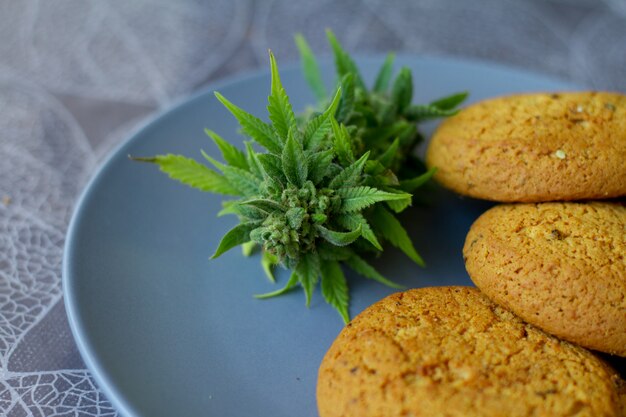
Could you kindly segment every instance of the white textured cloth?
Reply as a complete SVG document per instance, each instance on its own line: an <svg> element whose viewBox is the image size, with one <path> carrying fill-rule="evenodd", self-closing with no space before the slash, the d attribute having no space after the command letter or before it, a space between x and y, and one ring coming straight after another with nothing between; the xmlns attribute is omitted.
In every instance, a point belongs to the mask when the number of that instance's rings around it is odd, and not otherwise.
<svg viewBox="0 0 626 417"><path fill-rule="evenodd" d="M65 232L76 197L104 155L146 117L210 81L248 69L267 66L266 51L270 46L282 62L297 59L292 34L302 31L319 54L328 53L323 28L331 27L349 50L357 53L388 52L425 53L483 59L557 76L591 88L626 91L626 0L475 0L364 1L144 0L0 0L0 189L0 414L10 416L117 416L116 412L95 386L76 349L67 324L61 290L61 263Z"/></svg>

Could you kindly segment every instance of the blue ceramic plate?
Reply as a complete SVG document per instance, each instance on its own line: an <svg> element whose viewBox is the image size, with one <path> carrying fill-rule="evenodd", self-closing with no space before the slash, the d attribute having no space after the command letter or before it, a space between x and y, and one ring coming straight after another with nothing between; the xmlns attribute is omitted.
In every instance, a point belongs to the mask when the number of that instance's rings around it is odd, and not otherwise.
<svg viewBox="0 0 626 417"><path fill-rule="evenodd" d="M256 300L251 295L277 289L288 278L285 270L278 274L279 284L270 284L261 271L258 255L245 259L237 248L216 260L208 261L222 235L236 223L233 217L216 218L222 198L187 188L167 178L155 166L131 162L126 155L147 156L171 152L197 157L201 148L217 158L219 152L202 131L207 126L241 147L243 139L238 133L235 119L213 98L213 88L255 115L264 115L270 83L269 73L264 72L222 83L194 97L156 118L115 151L92 180L79 202L68 232L64 264L64 286L67 311L81 355L108 397L122 414L128 417L189 416L236 417L316 417L315 389L317 370L322 357L343 325L337 313L316 293L309 309L305 308L301 290L272 300ZM448 285L472 285L464 269L460 248L470 224L489 204L460 198L438 189L432 193L432 206L411 208L402 216L418 249L429 265L423 270L396 251L388 250L375 264L384 275L409 287ZM397 66L406 65L414 72L416 101L422 103L456 91L470 90L472 101L513 92L572 89L571 85L541 76L489 64L438 58L404 57L397 58ZM393 291L374 282L348 276L352 298L350 311L352 316ZM282 70L282 80L297 111L314 100L296 66ZM379 57L359 60L365 79L372 80L383 58ZM323 70L331 83L332 65L325 65ZM428 125L423 128L428 135L435 125Z"/></svg>

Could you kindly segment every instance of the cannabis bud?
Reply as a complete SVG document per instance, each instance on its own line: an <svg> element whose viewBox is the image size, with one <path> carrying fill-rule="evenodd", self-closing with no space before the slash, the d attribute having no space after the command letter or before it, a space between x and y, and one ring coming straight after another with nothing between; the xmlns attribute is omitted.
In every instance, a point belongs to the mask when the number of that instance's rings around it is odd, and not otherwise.
<svg viewBox="0 0 626 417"><path fill-rule="evenodd" d="M342 78L332 98L327 98L315 61L302 37L296 38L305 62L305 74L325 105L319 112L309 112L296 117L282 84L274 56L270 51L271 89L267 106L271 123L267 123L240 108L216 92L216 97L239 121L242 133L252 140L245 142L245 152L234 146L211 130L205 130L222 153L223 163L202 152L209 166L183 156L169 154L135 160L155 163L172 178L199 190L238 197L224 202L221 214L237 215L240 223L224 236L212 258L216 258L236 246L242 245L246 254L256 247L261 247L261 263L268 277L274 282L272 267L281 265L292 271L290 278L282 289L256 297L265 298L279 295L299 285L303 288L308 306L315 286L320 282L323 298L339 312L346 323L349 319L348 309L349 295L342 264L363 276L393 287L399 287L381 275L359 255L366 253L380 253L383 249L380 241L386 241L400 249L419 265L424 265L408 235L394 214L405 210L412 202L411 192L429 179L434 171L423 172L415 177L398 177L398 170L405 158L404 150L414 145L417 132L411 118L421 108L410 105L412 91L399 91L407 82L406 71L401 71L390 95L385 92L391 72L391 59L386 61L372 93L367 91L353 62L329 32L329 38L335 51L338 73ZM448 104L425 113L446 112L445 107L459 100L447 98ZM266 150L260 152L254 149L252 141Z"/></svg>

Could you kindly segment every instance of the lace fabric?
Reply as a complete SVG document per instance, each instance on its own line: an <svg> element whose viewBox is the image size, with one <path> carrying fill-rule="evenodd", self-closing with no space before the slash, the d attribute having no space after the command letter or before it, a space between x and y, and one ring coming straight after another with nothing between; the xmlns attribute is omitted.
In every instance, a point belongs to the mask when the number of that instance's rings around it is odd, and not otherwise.
<svg viewBox="0 0 626 417"><path fill-rule="evenodd" d="M118 414L97 388L73 344L63 308L60 278L64 236L75 199L103 156L145 118L210 81L245 70L266 65L266 51L271 46L283 62L296 59L297 52L292 40L293 32L304 32L316 52L328 52L322 28L331 27L350 51L368 53L390 51L447 55L483 59L558 76L592 88L625 91L626 6L622 0L575 0L545 1L485 0L466 2L447 0L394 1L370 0L321 1L187 0L79 1L0 0L0 110L0 296L0 414L11 416L114 416Z"/></svg>

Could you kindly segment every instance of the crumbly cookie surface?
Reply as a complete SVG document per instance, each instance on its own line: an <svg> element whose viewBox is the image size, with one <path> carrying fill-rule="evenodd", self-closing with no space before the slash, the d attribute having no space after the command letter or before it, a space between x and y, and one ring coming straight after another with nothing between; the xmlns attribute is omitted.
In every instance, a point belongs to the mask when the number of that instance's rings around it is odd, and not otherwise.
<svg viewBox="0 0 626 417"><path fill-rule="evenodd" d="M515 95L486 100L470 106L442 123L433 136L427 152L427 164L438 168L435 178L445 186L461 194L477 198L503 202L531 202L610 198L626 195L626 94L599 92L568 92L554 94L544 93Z"/></svg>
<svg viewBox="0 0 626 417"><path fill-rule="evenodd" d="M344 328L327 353L320 367L317 390L318 407L321 417L389 417L404 416L423 417L444 416L448 417L607 416L621 416L619 389L622 382L610 368L588 351L548 335L493 303L476 289L467 287L435 287L412 290L394 294L369 307Z"/></svg>
<svg viewBox="0 0 626 417"><path fill-rule="evenodd" d="M589 348L626 356L626 205L619 203L598 202L580 203L560 203L501 205L488 210L472 226L467 236L463 252L468 273L476 285L495 302L506 307L525 320L557 336Z"/></svg>

